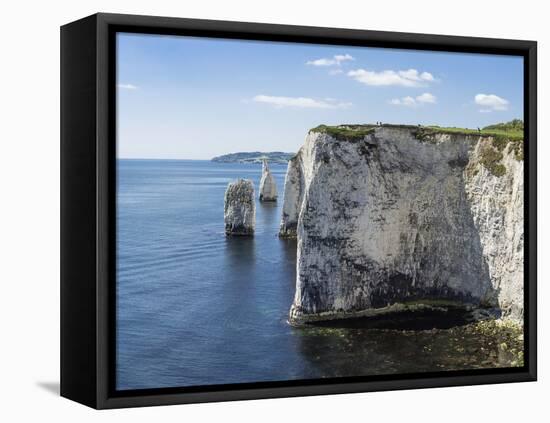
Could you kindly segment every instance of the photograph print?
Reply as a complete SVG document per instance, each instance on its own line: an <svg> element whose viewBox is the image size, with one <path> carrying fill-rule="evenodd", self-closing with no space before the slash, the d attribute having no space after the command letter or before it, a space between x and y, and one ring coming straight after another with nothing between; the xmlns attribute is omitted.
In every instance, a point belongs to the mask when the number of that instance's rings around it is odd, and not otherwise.
<svg viewBox="0 0 550 423"><path fill-rule="evenodd" d="M261 41L120 32L116 34L116 216L115 387L118 391L395 375L450 374L459 371L522 368L524 364L524 142L524 60L522 56Z"/></svg>

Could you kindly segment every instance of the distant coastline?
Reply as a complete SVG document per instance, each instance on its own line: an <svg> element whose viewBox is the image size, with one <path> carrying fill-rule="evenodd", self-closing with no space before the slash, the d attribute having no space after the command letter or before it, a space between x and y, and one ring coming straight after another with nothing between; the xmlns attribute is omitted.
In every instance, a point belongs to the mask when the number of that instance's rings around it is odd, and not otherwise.
<svg viewBox="0 0 550 423"><path fill-rule="evenodd" d="M238 152L214 157L210 161L226 163L261 163L264 158L271 163L286 164L297 153L279 152Z"/></svg>

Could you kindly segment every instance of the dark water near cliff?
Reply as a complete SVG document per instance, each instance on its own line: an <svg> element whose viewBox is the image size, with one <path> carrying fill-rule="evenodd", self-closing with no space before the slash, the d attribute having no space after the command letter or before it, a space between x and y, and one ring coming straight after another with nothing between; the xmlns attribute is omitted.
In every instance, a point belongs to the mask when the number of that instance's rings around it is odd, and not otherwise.
<svg viewBox="0 0 550 423"><path fill-rule="evenodd" d="M118 160L117 277L117 389L132 389L167 387L414 372L518 365L508 334L478 333L461 312L452 312L439 315L394 316L389 320L358 321L295 329L285 322L294 293L296 243L277 238L286 165L271 165L281 198L278 203L257 203L255 236L251 238L227 238L223 231L223 198L227 183L239 177L252 179L258 191L261 165L226 164L204 161ZM504 339L508 341L506 348L501 347Z"/></svg>

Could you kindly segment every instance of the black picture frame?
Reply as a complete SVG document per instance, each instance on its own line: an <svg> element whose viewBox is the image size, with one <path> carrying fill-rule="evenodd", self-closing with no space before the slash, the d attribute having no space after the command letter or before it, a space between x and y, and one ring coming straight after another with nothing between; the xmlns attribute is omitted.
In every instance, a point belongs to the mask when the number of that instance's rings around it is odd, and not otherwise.
<svg viewBox="0 0 550 423"><path fill-rule="evenodd" d="M61 395L96 409L299 396L513 382L534 381L537 376L536 264L537 258L537 200L536 196L537 136L537 43L526 41L327 28L98 13L61 27ZM361 376L347 378L173 388L118 391L114 390L115 302L115 139L115 64L115 36L116 32L203 36L207 37L440 51L516 55L524 57L524 111L526 144L525 149L525 329L525 366L520 368L436 372L403 375Z"/></svg>

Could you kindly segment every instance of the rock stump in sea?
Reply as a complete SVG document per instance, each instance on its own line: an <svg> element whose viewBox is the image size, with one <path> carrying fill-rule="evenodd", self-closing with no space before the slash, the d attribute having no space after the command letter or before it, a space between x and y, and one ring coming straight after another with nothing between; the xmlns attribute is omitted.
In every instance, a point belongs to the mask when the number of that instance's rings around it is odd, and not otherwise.
<svg viewBox="0 0 550 423"><path fill-rule="evenodd" d="M277 201L277 189L276 185L275 180L269 169L268 164L266 159L263 159L262 174L260 184L260 188L259 201Z"/></svg>
<svg viewBox="0 0 550 423"><path fill-rule="evenodd" d="M244 179L240 179L230 183L227 188L225 193L224 210L224 215L225 231L226 235L240 235L249 236L253 235L255 227L255 199L254 186L252 181Z"/></svg>

